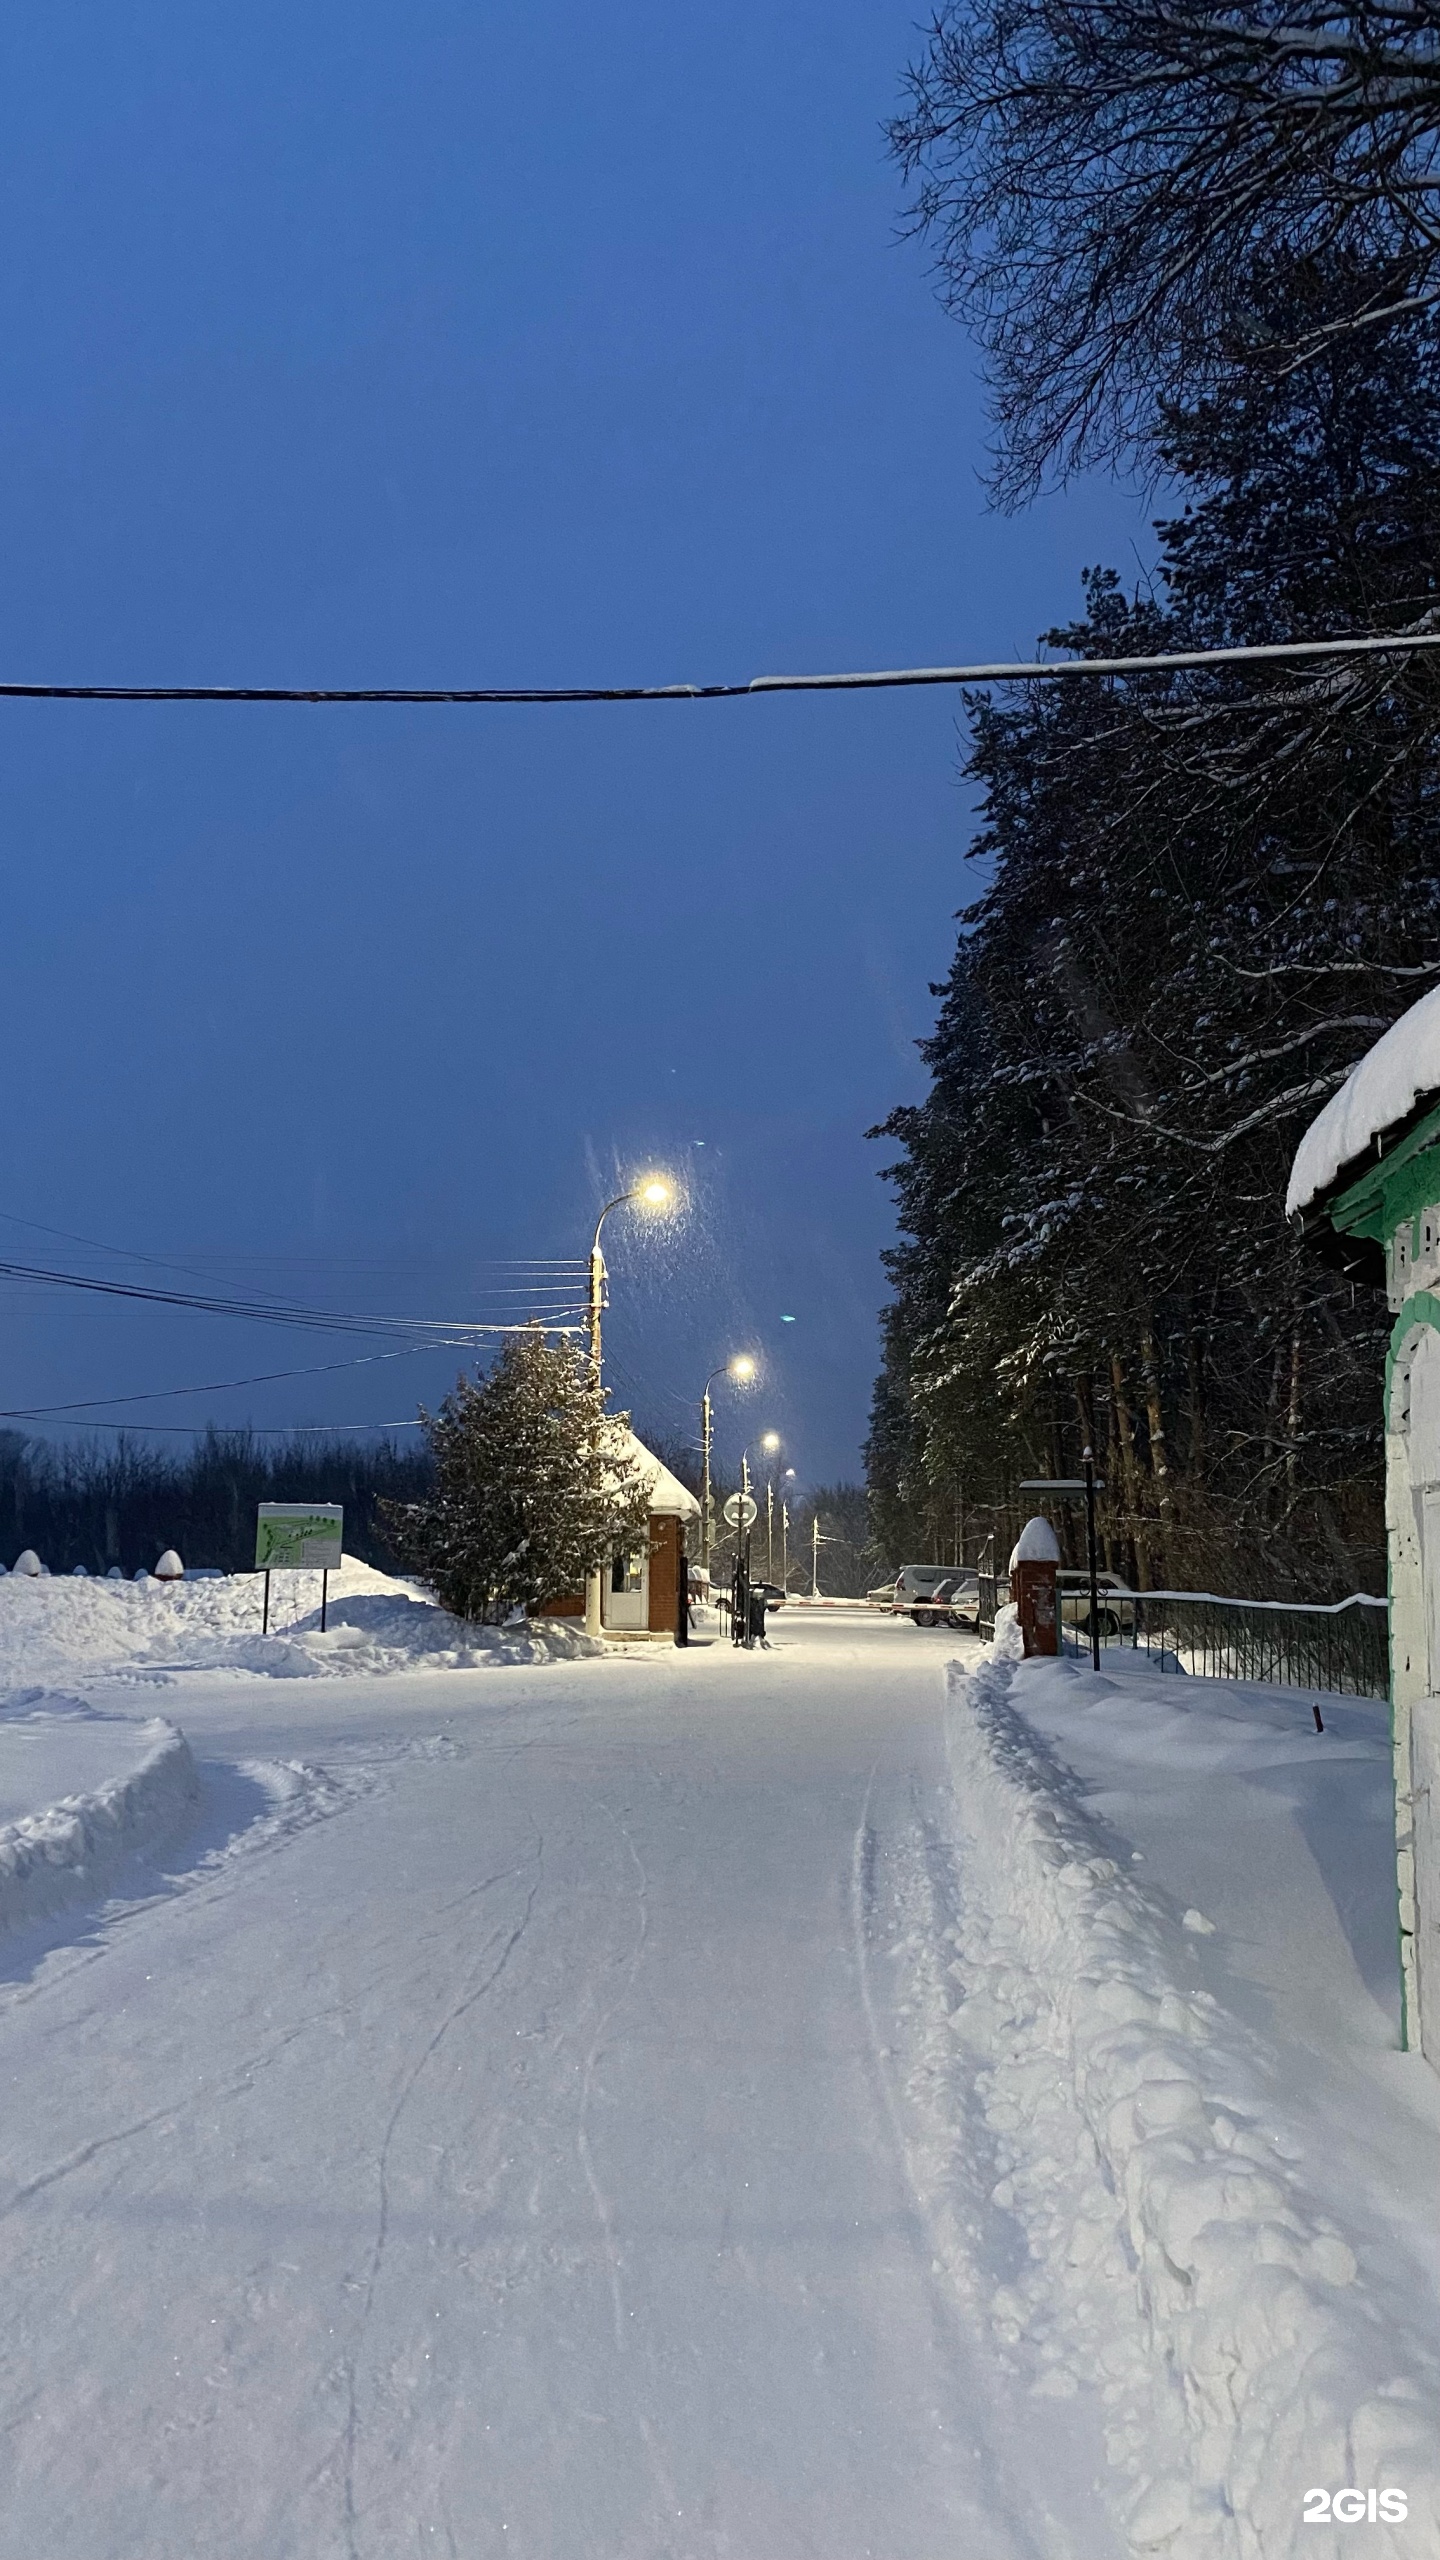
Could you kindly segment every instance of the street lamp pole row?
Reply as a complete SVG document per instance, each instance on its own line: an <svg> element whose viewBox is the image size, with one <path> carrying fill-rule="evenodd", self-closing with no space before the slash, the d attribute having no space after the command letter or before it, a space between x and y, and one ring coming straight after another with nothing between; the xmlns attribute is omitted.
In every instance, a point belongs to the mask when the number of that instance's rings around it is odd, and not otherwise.
<svg viewBox="0 0 1440 2560"><path fill-rule="evenodd" d="M670 1206L674 1196L672 1185L657 1175L606 1202L596 1221L589 1266L588 1324L589 1346L594 1384L598 1390L602 1384L602 1311L605 1304L606 1268L600 1239L606 1219L618 1208L636 1202L658 1212ZM602 1576L598 1566L586 1579L585 1608L585 1633L599 1640L602 1630Z"/></svg>

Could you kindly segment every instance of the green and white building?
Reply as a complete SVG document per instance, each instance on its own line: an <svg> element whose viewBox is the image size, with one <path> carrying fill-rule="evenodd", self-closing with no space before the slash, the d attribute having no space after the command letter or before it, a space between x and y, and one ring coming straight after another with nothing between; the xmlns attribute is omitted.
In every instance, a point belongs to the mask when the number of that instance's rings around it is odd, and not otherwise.
<svg viewBox="0 0 1440 2560"><path fill-rule="evenodd" d="M1391 1702L1404 2038L1440 2069L1440 988L1412 1007L1363 1058L1306 1134L1292 1170L1286 1208L1343 1268L1386 1289L1394 1323L1385 1374L1386 1488L1390 1606Z"/></svg>

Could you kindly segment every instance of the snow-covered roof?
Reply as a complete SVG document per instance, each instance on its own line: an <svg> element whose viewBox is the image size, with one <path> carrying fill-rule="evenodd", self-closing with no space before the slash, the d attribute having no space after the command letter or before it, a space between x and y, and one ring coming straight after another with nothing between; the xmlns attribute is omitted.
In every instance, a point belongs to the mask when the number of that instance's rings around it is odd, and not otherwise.
<svg viewBox="0 0 1440 2560"><path fill-rule="evenodd" d="M698 1500L630 1430L616 1434L617 1457L623 1469L639 1471L646 1478L648 1507L652 1516L675 1516L689 1520L699 1520L700 1508Z"/></svg>
<svg viewBox="0 0 1440 2560"><path fill-rule="evenodd" d="M1440 990L1439 986L1417 1001L1366 1053L1305 1134L1295 1157L1286 1198L1286 1216L1297 1214L1331 1187L1345 1167L1365 1155L1379 1135L1407 1119L1426 1095L1440 1096Z"/></svg>
<svg viewBox="0 0 1440 2560"><path fill-rule="evenodd" d="M1026 1523L1010 1555L1009 1569L1012 1573L1020 1562L1059 1562L1061 1550L1055 1530L1046 1518L1036 1515Z"/></svg>

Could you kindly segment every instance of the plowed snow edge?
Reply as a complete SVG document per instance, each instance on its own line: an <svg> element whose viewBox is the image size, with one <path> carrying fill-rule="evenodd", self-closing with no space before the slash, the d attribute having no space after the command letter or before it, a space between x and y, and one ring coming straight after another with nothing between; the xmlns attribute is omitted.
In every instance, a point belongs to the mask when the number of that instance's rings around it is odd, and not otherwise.
<svg viewBox="0 0 1440 2560"><path fill-rule="evenodd" d="M1440 2477L1432 2415L1436 2379L1426 2347L1406 2335L1403 2305L1377 2298L1344 2238L1317 2208L1267 2116L1264 2075L1249 2033L1207 1993L1187 1986L1177 1924L1163 1904L1116 1864L1069 1776L1009 1700L1010 1667L995 1661L972 1673L950 1667L945 1726L965 1902L952 1975L964 1988L949 2025L976 2067L974 2083L1004 2171L995 2198L1024 2228L1032 2266L993 2302L999 2335L1020 2341L1038 2313L1063 2331L1069 2388L1098 2384L1107 2407L1110 2456L1133 2480L1128 2524L1133 2547L1183 2560L1273 2560L1349 2547L1342 2529L1302 2527L1303 2494L1317 2483L1392 2483L1408 2492L1407 2523L1367 2525L1366 2550L1415 2554L1440 2532Z"/></svg>
<svg viewBox="0 0 1440 2560"><path fill-rule="evenodd" d="M89 1794L73 1795L42 1811L0 1827L0 1929L13 1928L66 1906L100 1897L128 1860L159 1847L188 1821L199 1802L200 1786L189 1746L180 1730L164 1718L154 1718L142 1729L152 1745L136 1767Z"/></svg>

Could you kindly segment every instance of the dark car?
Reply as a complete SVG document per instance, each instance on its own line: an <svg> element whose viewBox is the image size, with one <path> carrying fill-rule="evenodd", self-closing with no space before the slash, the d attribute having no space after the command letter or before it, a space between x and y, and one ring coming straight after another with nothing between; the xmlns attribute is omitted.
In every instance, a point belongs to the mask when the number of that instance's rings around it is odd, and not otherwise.
<svg viewBox="0 0 1440 2560"><path fill-rule="evenodd" d="M763 1596L767 1610L774 1610L785 1603L786 1594L783 1588L767 1581L752 1581L749 1587L752 1593Z"/></svg>

